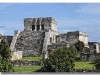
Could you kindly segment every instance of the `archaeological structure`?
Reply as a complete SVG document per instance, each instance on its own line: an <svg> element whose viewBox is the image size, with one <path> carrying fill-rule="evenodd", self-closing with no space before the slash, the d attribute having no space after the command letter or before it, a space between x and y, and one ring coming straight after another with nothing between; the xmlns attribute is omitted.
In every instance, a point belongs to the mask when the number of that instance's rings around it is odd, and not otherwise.
<svg viewBox="0 0 100 75"><path fill-rule="evenodd" d="M50 17L47 17L43 18L25 18L24 21L24 30L20 32L21 31L16 31L14 32L14 36L1 36L9 42L10 49L11 49L13 54L12 55L12 60L19 59L23 57L36 56L44 56L42 57L47 58L48 56L49 51L53 50L60 47L66 46L70 46L75 44L78 40L83 41L85 45L85 46L84 50L85 49L83 53L81 53L81 60L90 60L94 58L94 57L100 53L100 43L96 42L88 42L88 34L84 32L76 31L69 32L62 34L61 33L57 31L57 22L54 18Z"/></svg>

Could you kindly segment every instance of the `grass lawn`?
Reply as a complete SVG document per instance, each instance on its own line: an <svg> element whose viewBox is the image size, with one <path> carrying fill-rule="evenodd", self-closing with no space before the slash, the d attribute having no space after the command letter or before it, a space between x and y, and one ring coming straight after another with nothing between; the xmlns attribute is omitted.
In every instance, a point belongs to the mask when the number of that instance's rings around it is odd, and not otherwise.
<svg viewBox="0 0 100 75"><path fill-rule="evenodd" d="M18 60L42 60L42 57L40 56L36 56L38 57L24 57L21 59Z"/></svg>
<svg viewBox="0 0 100 75"><path fill-rule="evenodd" d="M15 67L14 66L15 72L33 72L41 68L41 66L22 66L18 67L20 66L16 66ZM93 64L90 64L90 62L75 62L75 69L89 69L89 70L93 69Z"/></svg>
<svg viewBox="0 0 100 75"><path fill-rule="evenodd" d="M14 66L15 72L27 72L25 73L29 72L33 72L41 68L41 66L19 66L21 67L17 66Z"/></svg>
<svg viewBox="0 0 100 75"><path fill-rule="evenodd" d="M89 70L93 69L93 65L95 65L90 63L92 62L75 62L75 69L91 69Z"/></svg>

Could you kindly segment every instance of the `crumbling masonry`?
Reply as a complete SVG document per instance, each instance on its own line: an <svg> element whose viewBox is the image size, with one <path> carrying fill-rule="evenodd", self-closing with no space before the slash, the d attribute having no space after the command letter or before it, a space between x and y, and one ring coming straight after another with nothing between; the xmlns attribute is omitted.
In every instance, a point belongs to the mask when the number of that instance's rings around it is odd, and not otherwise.
<svg viewBox="0 0 100 75"><path fill-rule="evenodd" d="M89 49L90 53L93 53L94 56L94 53L100 53L100 44L98 43L93 44L95 43L93 42L88 42L88 35L84 32L76 31L72 32L68 32L65 34L60 34L57 30L57 22L54 18L50 17L46 17L44 18L25 18L24 21L24 30L20 32L21 31L15 31L14 34L12 41L10 45L10 49L12 50L13 54L12 58L13 60L23 58L21 57L27 56L25 57L32 56L36 56L40 55L44 57L45 58L49 57L48 56L48 53L50 49L52 50L57 48L60 47L73 45L79 40L84 42L85 46L85 47ZM85 54L83 54L82 58L86 59L85 58Z"/></svg>

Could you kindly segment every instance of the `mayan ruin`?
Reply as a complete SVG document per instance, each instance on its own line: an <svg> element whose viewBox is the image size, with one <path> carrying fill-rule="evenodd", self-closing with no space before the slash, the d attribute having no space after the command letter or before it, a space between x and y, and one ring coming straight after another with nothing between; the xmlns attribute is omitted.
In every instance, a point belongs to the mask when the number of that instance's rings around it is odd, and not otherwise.
<svg viewBox="0 0 100 75"><path fill-rule="evenodd" d="M84 32L79 31L75 31L69 32L62 34L61 33L57 31L57 22L54 18L50 17L45 17L43 18L25 18L24 21L24 30L20 32L19 30L18 32L18 30L14 32L14 36L2 36L1 34L1 38L3 38L7 40L9 44L9 46L12 52L13 52L13 53L12 57L13 56L12 60L21 59L22 57L39 56L44 56L42 57L47 58L48 56L48 52L51 50L64 46L69 46L73 45L79 40L83 42L84 42L85 47L86 49L84 53L83 51L82 57L81 55L82 60L92 60L96 55L98 55L99 52L100 54L100 43L96 42L89 42L88 39L88 34ZM87 58L88 56L88 59Z"/></svg>

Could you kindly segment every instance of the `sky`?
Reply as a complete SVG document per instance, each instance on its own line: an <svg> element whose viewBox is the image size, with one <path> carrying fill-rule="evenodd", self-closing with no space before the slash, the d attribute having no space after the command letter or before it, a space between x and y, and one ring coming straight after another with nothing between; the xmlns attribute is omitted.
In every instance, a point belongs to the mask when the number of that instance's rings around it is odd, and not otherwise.
<svg viewBox="0 0 100 75"><path fill-rule="evenodd" d="M52 18L56 19L57 23L57 30L62 33L66 33L70 31L77 31L86 32L88 35L88 40L91 42L100 42L100 3L0 3L0 33L3 35L14 35L14 31L16 30L23 31L24 29L24 18L30 18L47 17L54 17Z"/></svg>

